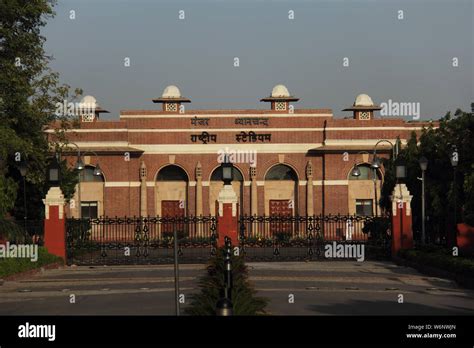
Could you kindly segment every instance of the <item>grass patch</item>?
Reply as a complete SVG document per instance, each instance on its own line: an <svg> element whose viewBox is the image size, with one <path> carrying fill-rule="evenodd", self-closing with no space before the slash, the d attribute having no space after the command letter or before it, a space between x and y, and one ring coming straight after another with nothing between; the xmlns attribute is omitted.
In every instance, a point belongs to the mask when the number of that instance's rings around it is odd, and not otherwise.
<svg viewBox="0 0 474 348"><path fill-rule="evenodd" d="M38 259L36 262L32 262L29 258L0 258L0 278L2 278L15 274L39 268L46 265L59 262L63 262L62 258L48 253L45 247L38 247Z"/></svg>
<svg viewBox="0 0 474 348"><path fill-rule="evenodd" d="M419 264L433 267L453 273L471 277L474 277L474 259L460 256L453 256L451 251L449 249L429 247L428 248L418 249L411 249L401 250L399 255L407 260L415 262Z"/></svg>

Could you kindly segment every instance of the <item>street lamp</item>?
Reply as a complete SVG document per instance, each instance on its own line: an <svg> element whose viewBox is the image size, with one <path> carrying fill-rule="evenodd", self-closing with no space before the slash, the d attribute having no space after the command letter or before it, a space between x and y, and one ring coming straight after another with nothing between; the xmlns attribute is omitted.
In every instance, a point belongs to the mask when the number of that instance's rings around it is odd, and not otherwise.
<svg viewBox="0 0 474 348"><path fill-rule="evenodd" d="M19 166L19 170L23 180L23 184L24 202L24 227L26 233L27 231L27 212L26 193L26 182L27 166L26 161L21 161Z"/></svg>
<svg viewBox="0 0 474 348"><path fill-rule="evenodd" d="M459 160L459 154L458 154L456 146L453 146L450 156L450 161L453 168L453 175L454 197L454 222L455 234L453 242L455 246L457 244L456 238L457 234L457 185L456 180L457 172L457 168Z"/></svg>
<svg viewBox="0 0 474 348"><path fill-rule="evenodd" d="M76 143L72 142L68 143L74 145L77 149L77 159L74 167L79 171L78 174L78 218L82 218L81 203L81 171L85 169L85 165L82 159L80 148L79 147ZM93 171L93 175L96 176L100 176L104 173L103 172L100 167L98 161ZM83 155L84 155L88 152L94 153L93 154L97 157L98 157L97 153L93 151L87 151L82 154Z"/></svg>
<svg viewBox="0 0 474 348"><path fill-rule="evenodd" d="M224 160L221 165L222 171L222 179L224 183L224 185L230 185L233 180L233 165L229 159L228 155L225 155Z"/></svg>
<svg viewBox="0 0 474 348"><path fill-rule="evenodd" d="M397 182L397 184L403 179L406 177L406 167L404 161L400 158L396 160L395 165L395 170ZM400 187L400 199L399 206L400 212L399 210L400 220L400 248L404 247L403 246L403 202L402 191Z"/></svg>
<svg viewBox="0 0 474 348"><path fill-rule="evenodd" d="M60 182L61 176L60 166L56 156L54 156L52 161L48 167L47 172L47 179L49 183L53 186L59 186Z"/></svg>
<svg viewBox="0 0 474 348"><path fill-rule="evenodd" d="M374 154L373 160L371 164L371 168L373 169L373 173L374 193L374 197L375 215L377 218L378 214L377 193L377 182L376 184L377 176L377 171L380 166L381 166L380 161ZM351 175L357 178L361 176L361 172L358 165L355 163L353 168L351 172ZM360 151L356 154L364 154L370 155L367 151Z"/></svg>
<svg viewBox="0 0 474 348"><path fill-rule="evenodd" d="M425 229L425 171L427 170L428 162L427 158L423 156L419 159L420 170L421 168L422 174L422 225L422 245L425 245L426 240Z"/></svg>

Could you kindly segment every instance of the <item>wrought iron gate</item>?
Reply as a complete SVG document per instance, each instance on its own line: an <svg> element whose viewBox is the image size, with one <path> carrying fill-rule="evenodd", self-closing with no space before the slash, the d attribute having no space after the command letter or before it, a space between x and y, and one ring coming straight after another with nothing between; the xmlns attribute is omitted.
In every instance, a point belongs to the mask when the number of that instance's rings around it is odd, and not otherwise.
<svg viewBox="0 0 474 348"><path fill-rule="evenodd" d="M86 219L68 219L66 223L66 235L68 264L86 265L101 264L147 264L172 263L174 255L174 235L176 231L178 239L178 253L180 262L206 262L211 255L215 254L217 238L217 218L210 216L203 217L185 216L177 217L148 217L144 218L138 217Z"/></svg>
<svg viewBox="0 0 474 348"><path fill-rule="evenodd" d="M346 244L365 244L365 252L369 258L383 258L389 255L390 249L390 227L388 218L366 216L346 215L285 216L241 216L239 220L240 230L239 237L241 249L247 260L262 261L307 260L323 259L325 246L334 242Z"/></svg>
<svg viewBox="0 0 474 348"><path fill-rule="evenodd" d="M68 219L66 223L67 251L68 264L87 265L108 264L149 264L172 263L174 256L174 233L178 238L179 263L205 263L216 252L218 235L217 230L217 218L212 216L201 217L187 216L175 217L139 217L84 219ZM390 226L386 218L350 215L333 215L291 216L239 216L239 242L240 252L250 261L320 260L324 258L324 248L328 243L337 243L366 244L365 253L368 258L373 258L375 249L378 256L390 255Z"/></svg>

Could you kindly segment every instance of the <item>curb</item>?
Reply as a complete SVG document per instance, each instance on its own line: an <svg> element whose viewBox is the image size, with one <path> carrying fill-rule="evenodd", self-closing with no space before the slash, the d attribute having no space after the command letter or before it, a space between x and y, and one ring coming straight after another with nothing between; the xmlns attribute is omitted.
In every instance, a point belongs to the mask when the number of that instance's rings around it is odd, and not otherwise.
<svg viewBox="0 0 474 348"><path fill-rule="evenodd" d="M417 263L413 261L402 258L397 256L393 256L392 261L396 264L401 266L410 267L415 269L421 273L442 278L446 278L455 281L459 285L466 288L470 289L474 289L474 278L463 275L458 273L454 273L441 269L430 266Z"/></svg>
<svg viewBox="0 0 474 348"><path fill-rule="evenodd" d="M54 262L56 263L47 264L40 267L22 272L13 274L5 277L3 280L0 280L0 287L4 282L9 281L15 281L24 279L36 275L37 273L41 273L48 269L55 269L59 268L63 266L63 262Z"/></svg>

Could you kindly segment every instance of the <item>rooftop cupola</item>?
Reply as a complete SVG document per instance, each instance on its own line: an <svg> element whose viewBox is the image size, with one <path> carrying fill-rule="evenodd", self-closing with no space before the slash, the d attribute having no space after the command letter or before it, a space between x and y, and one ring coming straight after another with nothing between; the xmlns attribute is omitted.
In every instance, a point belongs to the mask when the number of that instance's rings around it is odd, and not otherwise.
<svg viewBox="0 0 474 348"><path fill-rule="evenodd" d="M81 122L93 122L98 120L100 113L109 113L109 111L101 108L98 103L95 97L89 95L84 96L79 104L78 113L80 117Z"/></svg>
<svg viewBox="0 0 474 348"><path fill-rule="evenodd" d="M287 88L282 84L278 84L273 88L270 96L259 100L262 102L271 102L271 110L282 112L289 112L290 107L290 102L295 102L299 100L297 97L291 96Z"/></svg>
<svg viewBox="0 0 474 348"><path fill-rule="evenodd" d="M154 103L163 103L163 111L173 113L180 113L180 107L181 103L191 103L190 99L184 98L181 93L178 87L174 85L168 85L164 90L161 97L153 100Z"/></svg>
<svg viewBox="0 0 474 348"><path fill-rule="evenodd" d="M373 120L373 114L375 110L381 110L381 106L375 105L370 96L366 94L359 94L356 98L353 106L345 109L342 111L353 111L353 118L359 120Z"/></svg>

